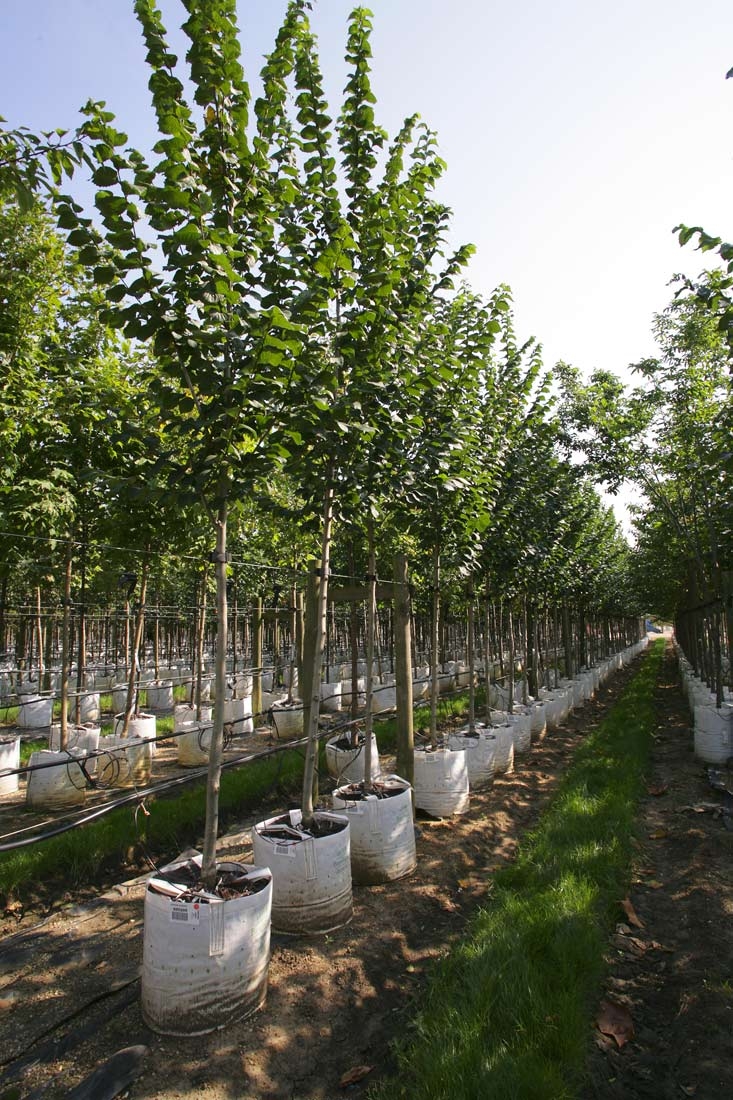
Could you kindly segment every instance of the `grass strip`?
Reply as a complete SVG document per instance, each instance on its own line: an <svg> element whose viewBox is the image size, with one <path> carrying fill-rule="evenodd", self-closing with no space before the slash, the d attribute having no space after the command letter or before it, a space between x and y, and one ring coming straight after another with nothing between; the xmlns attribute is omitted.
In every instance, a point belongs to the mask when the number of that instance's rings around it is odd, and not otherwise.
<svg viewBox="0 0 733 1100"><path fill-rule="evenodd" d="M639 671L602 723L581 742L552 802L534 831L526 836L516 863L495 875L489 904L475 916L462 943L438 963L406 1037L395 1044L399 1074L370 1091L371 1100L475 1100L480 1097L532 1100L570 1100L579 1085L588 1042L590 1010L601 983L609 931L628 886L634 836L634 819L655 726L654 692L665 644L658 640L646 656Z"/></svg>

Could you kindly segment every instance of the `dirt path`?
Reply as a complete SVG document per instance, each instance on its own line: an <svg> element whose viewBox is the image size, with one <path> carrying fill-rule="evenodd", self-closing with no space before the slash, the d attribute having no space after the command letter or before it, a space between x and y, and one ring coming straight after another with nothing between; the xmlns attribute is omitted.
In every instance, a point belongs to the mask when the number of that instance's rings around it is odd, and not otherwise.
<svg viewBox="0 0 733 1100"><path fill-rule="evenodd" d="M143 1070L126 1093L133 1100L177 1100L194 1095L201 1100L250 1097L260 1100L326 1100L343 1095L338 1083L353 1067L372 1067L348 1092L360 1096L372 1080L390 1070L389 1040L408 1020L432 962L463 932L467 920L485 898L492 871L512 858L523 832L537 820L581 737L598 722L634 670L619 674L613 683L520 761L514 775L499 778L489 792L473 796L469 815L448 822L420 823L417 871L409 878L387 886L356 889L353 923L328 936L301 940L273 935L268 1003L259 1015L211 1036L184 1040L157 1037L141 1022L138 971L141 954L142 882L120 886L91 904L59 912L41 925L5 939L0 948L0 1100L12 1087L25 1100L59 1100L122 1047L141 1046L133 1055ZM223 838L221 852L247 858L249 836L244 832ZM102 1086L74 1096L99 1097Z"/></svg>
<svg viewBox="0 0 733 1100"><path fill-rule="evenodd" d="M608 999L628 1009L635 1036L619 1050L616 1040L597 1033L595 1049L589 1060L590 1079L583 1100L681 1100L684 1096L705 1100L722 1100L733 1095L733 815L721 812L733 802L709 787L706 768L694 757L689 713L677 687L675 664L669 649L657 694L659 720L647 793L641 804L638 825L640 843L629 900L643 927L633 927L619 908L619 924L609 947ZM733 789L733 774L727 773L727 785Z"/></svg>

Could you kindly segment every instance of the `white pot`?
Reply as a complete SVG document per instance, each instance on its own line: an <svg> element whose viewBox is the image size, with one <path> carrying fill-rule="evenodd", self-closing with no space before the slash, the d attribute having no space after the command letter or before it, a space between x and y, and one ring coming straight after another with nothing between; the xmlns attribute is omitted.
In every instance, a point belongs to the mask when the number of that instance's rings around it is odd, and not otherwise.
<svg viewBox="0 0 733 1100"><path fill-rule="evenodd" d="M414 750L414 781L415 807L439 818L466 813L469 808L469 782L466 755L464 751L442 748L432 751L420 748Z"/></svg>
<svg viewBox="0 0 733 1100"><path fill-rule="evenodd" d="M151 741L150 752L153 756L155 752L156 720L154 715L140 712L129 719L127 737L129 738L135 737ZM113 732L115 737L121 737L124 721L124 713L115 714Z"/></svg>
<svg viewBox="0 0 733 1100"><path fill-rule="evenodd" d="M439 693L446 693L452 690L455 685L455 680L453 674L450 672L446 672L442 673L438 673L438 689Z"/></svg>
<svg viewBox="0 0 733 1100"><path fill-rule="evenodd" d="M531 748L531 718L530 714L521 710L516 710L511 714L506 716L506 720L511 727L513 733L515 754L523 754L529 752Z"/></svg>
<svg viewBox="0 0 733 1100"><path fill-rule="evenodd" d="M101 717L100 694L95 692L87 692L79 696L80 717L79 724L94 723L99 722ZM77 696L70 696L68 706L68 715L71 720L75 722Z"/></svg>
<svg viewBox="0 0 733 1100"><path fill-rule="evenodd" d="M476 726L477 736L470 736L466 730L462 730L450 735L449 740L449 748L465 752L466 757L470 790L477 790L488 786L493 782L498 742L494 731L484 726Z"/></svg>
<svg viewBox="0 0 733 1100"><path fill-rule="evenodd" d="M536 702L530 706L530 721L531 735L533 739L542 740L546 734L547 730L546 708L544 703Z"/></svg>
<svg viewBox="0 0 733 1100"><path fill-rule="evenodd" d="M512 727L508 724L503 724L490 727L497 740L495 763L495 773L510 773L514 771L514 737Z"/></svg>
<svg viewBox="0 0 733 1100"><path fill-rule="evenodd" d="M202 676L201 683L201 702L210 702L214 695L214 679L209 676ZM194 696L197 688L197 677L194 673L192 677L190 669L182 681L186 685L186 695L189 700Z"/></svg>
<svg viewBox="0 0 733 1100"><path fill-rule="evenodd" d="M41 729L51 726L53 714L53 699L49 697L25 696L19 709L17 724L19 728L28 729Z"/></svg>
<svg viewBox="0 0 733 1100"><path fill-rule="evenodd" d="M174 705L174 695L172 682L168 681L154 681L146 684L146 706L152 710L171 710Z"/></svg>
<svg viewBox="0 0 733 1100"><path fill-rule="evenodd" d="M145 897L143 958L141 991L143 1019L154 1031L168 1035L197 1035L207 1033L247 1017L261 1007L265 1000L270 952L270 920L272 900L272 877L269 869L228 862L217 863L217 871L243 872L250 881L265 884L257 892L224 900L210 894L208 902L196 901L197 895L185 894L181 897L167 893L176 882L176 870L186 861L180 861L149 880Z"/></svg>
<svg viewBox="0 0 733 1100"><path fill-rule="evenodd" d="M196 713L196 707L189 704L178 704L174 706L173 718L174 716L174 733L188 729L197 724ZM209 705L202 705L201 710L201 722L204 723L210 722L212 717L212 707Z"/></svg>
<svg viewBox="0 0 733 1100"><path fill-rule="evenodd" d="M40 765L45 765L37 771L29 771L26 796L28 806L32 808L59 809L81 805L85 802L86 780L77 760L84 755L76 749L59 752L44 750L32 753L29 762L30 768Z"/></svg>
<svg viewBox="0 0 733 1100"><path fill-rule="evenodd" d="M312 934L330 931L348 922L352 914L352 885L350 861L350 830L347 816L320 811L315 814L316 821L331 824L338 830L323 836L298 838L285 832L277 832L277 826L287 825L296 832L302 817L298 809L259 823L252 830L255 863L271 868L273 876L272 926L275 931L294 934ZM263 835L266 830L272 830L271 835Z"/></svg>
<svg viewBox="0 0 733 1100"><path fill-rule="evenodd" d="M377 797L375 793L363 794L363 785L359 783L339 788L333 794L334 809L347 814L350 825L352 878L355 883L364 885L377 884L401 878L413 871L416 865L415 832L413 822L411 788L408 782L394 775L380 777L379 784L388 797Z"/></svg>
<svg viewBox="0 0 733 1100"><path fill-rule="evenodd" d="M282 702L273 704L272 712L277 740L285 740L303 736L304 724L304 712L302 703L290 704Z"/></svg>
<svg viewBox="0 0 733 1100"><path fill-rule="evenodd" d="M694 750L699 759L711 763L725 763L733 754L733 705L725 702L719 710L713 706L704 706L696 705L694 709Z"/></svg>
<svg viewBox="0 0 733 1100"><path fill-rule="evenodd" d="M425 697L429 694L430 680L429 668L426 666L421 666L416 669L413 679L413 699L417 699Z"/></svg>
<svg viewBox="0 0 733 1100"><path fill-rule="evenodd" d="M101 731L100 727L92 723L78 725L68 725L67 730L67 749L74 749L87 754L97 753ZM60 735L61 729L60 724L55 723L50 727L49 738L49 749L56 752L60 751ZM91 773L96 770L96 758L92 758L87 764L87 770Z"/></svg>
<svg viewBox="0 0 733 1100"><path fill-rule="evenodd" d="M234 727L234 736L253 733L254 729L252 710L252 697L249 695L245 697L237 697L224 702L224 722L232 723Z"/></svg>
<svg viewBox="0 0 733 1100"><path fill-rule="evenodd" d="M100 739L100 754L97 760L97 776L100 786L116 788L148 784L152 769L152 746L150 742L137 736L120 737L116 736L108 736Z"/></svg>
<svg viewBox="0 0 733 1100"><path fill-rule="evenodd" d="M28 697L34 700L39 698L40 685L38 679L19 679L17 683L17 695L23 700Z"/></svg>
<svg viewBox="0 0 733 1100"><path fill-rule="evenodd" d="M455 671L456 683L458 688L467 688L470 684L470 671L467 665L458 662Z"/></svg>
<svg viewBox="0 0 733 1100"><path fill-rule="evenodd" d="M492 707L496 707L505 711L509 700L509 693L508 688L498 684L492 683L489 688L489 700Z"/></svg>
<svg viewBox="0 0 733 1100"><path fill-rule="evenodd" d="M320 693L321 703L323 710L336 713L340 712L342 708L342 681L338 681L321 683L320 688Z"/></svg>
<svg viewBox="0 0 733 1100"><path fill-rule="evenodd" d="M372 693L372 712L377 713L396 709L397 703L397 696L396 687L393 685L382 684L374 687Z"/></svg>
<svg viewBox="0 0 733 1100"><path fill-rule="evenodd" d="M11 794L17 791L19 787L19 777L16 770L20 768L20 738L0 738L0 796Z"/></svg>
<svg viewBox="0 0 733 1100"><path fill-rule="evenodd" d="M128 685L118 684L112 689L113 709L116 713L124 711L127 700ZM133 692L133 707L137 697L136 689Z"/></svg>
<svg viewBox="0 0 733 1100"><path fill-rule="evenodd" d="M287 687L291 687L295 691L298 686L298 672L297 668L292 670L292 678L291 675L291 670L289 666L286 666L283 670L283 684Z"/></svg>
<svg viewBox="0 0 733 1100"><path fill-rule="evenodd" d="M366 681L364 676L357 678L355 691L354 693L353 682L350 678L342 680L342 692L341 701L343 710L351 710L352 706L352 696L356 694L356 704L357 708L364 708L366 701L365 695Z"/></svg>
<svg viewBox="0 0 733 1100"><path fill-rule="evenodd" d="M327 740L325 752L328 771L338 782L358 783L364 779L364 737L360 736L360 743L355 747L340 747L338 743L343 740L348 741L348 736L345 732ZM380 773L380 766L376 736L372 732L371 739L371 777L376 778Z"/></svg>
<svg viewBox="0 0 733 1100"><path fill-rule="evenodd" d="M177 747L177 761L180 766L187 767L196 767L208 764L213 727L211 723L203 723L199 724L194 723L178 734L176 739Z"/></svg>
<svg viewBox="0 0 733 1100"><path fill-rule="evenodd" d="M235 698L244 698L252 695L253 687L253 676L250 671L245 673L237 673L234 679L233 694Z"/></svg>

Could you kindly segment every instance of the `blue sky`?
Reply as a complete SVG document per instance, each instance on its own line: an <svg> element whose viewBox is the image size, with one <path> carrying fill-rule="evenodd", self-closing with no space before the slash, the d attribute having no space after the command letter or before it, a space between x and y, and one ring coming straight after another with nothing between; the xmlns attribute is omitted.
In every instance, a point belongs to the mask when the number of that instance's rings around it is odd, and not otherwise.
<svg viewBox="0 0 733 1100"><path fill-rule="evenodd" d="M479 249L468 274L474 289L487 295L499 281L513 287L520 335L534 334L544 345L547 363L562 358L587 371L598 365L623 373L627 364L652 352L651 318L671 297L667 282L675 271L697 274L703 260L691 249L680 250L671 231L678 221L693 222L728 237L733 233L733 82L723 78L733 63L733 5L727 0L618 0L612 5L586 0L514 0L374 0L374 80L379 119L392 134L404 117L416 109L436 132L448 168L439 196L454 209L454 242L473 241ZM154 140L142 46L131 0L5 0L0 6L0 112L10 123L39 128L75 125L78 107L88 98L105 99L134 143L145 148ZM353 5L345 0L316 0L313 13L329 97L335 111L345 76L343 57L347 14ZM285 9L285 0L238 0L245 66L253 82ZM180 0L163 0L160 6L169 29L176 32L184 15Z"/></svg>

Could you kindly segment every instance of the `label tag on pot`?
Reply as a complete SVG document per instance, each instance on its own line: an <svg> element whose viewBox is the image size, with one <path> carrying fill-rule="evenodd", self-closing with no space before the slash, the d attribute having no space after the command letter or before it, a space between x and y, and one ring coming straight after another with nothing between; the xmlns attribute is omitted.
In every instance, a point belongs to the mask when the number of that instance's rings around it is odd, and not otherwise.
<svg viewBox="0 0 733 1100"><path fill-rule="evenodd" d="M311 838L304 843L305 869L305 875L306 881L311 881L317 879L318 875L316 852L314 840Z"/></svg>
<svg viewBox="0 0 733 1100"><path fill-rule="evenodd" d="M225 943L224 903L217 903L209 906L209 928L210 936L209 953L210 957L223 954Z"/></svg>
<svg viewBox="0 0 733 1100"><path fill-rule="evenodd" d="M185 903L173 903L170 908L170 921L176 923L187 923L198 924L200 917L198 906L192 906Z"/></svg>
<svg viewBox="0 0 733 1100"><path fill-rule="evenodd" d="M289 858L296 858L296 844L274 844L274 854L288 857Z"/></svg>

